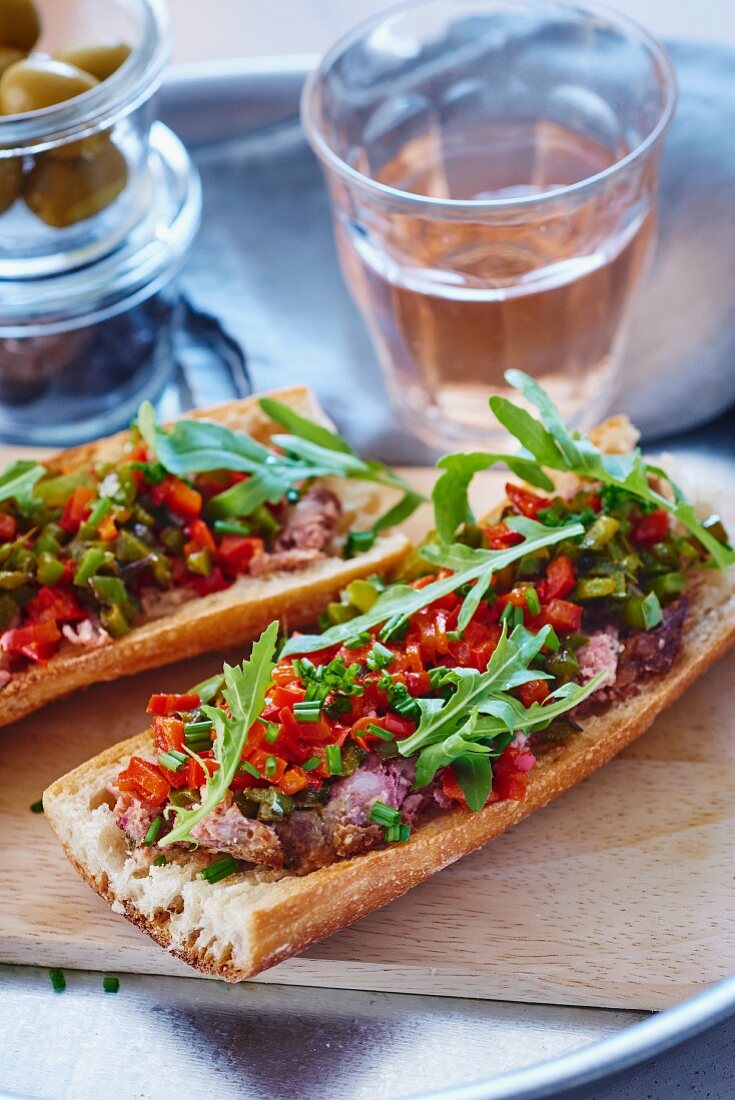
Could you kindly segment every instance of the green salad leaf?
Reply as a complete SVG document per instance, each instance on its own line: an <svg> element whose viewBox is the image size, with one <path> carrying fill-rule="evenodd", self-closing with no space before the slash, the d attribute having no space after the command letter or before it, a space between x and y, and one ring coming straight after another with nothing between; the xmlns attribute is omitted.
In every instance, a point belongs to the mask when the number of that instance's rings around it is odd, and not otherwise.
<svg viewBox="0 0 735 1100"><path fill-rule="evenodd" d="M473 550L460 544L447 547L426 546L420 551L427 561L455 570L451 576L433 582L418 590L401 583L388 586L367 612L316 635L293 635L287 640L281 656L315 652L344 642L365 630L371 629L386 622L395 616L409 616L438 599L471 582L476 582L465 600L460 619L460 624L473 616L472 605L477 603L490 584L493 574L527 554L570 538L581 536L584 532L583 526L577 523L558 528L550 528L524 517L512 517L507 524L524 535L524 542L503 550Z"/></svg>
<svg viewBox="0 0 735 1100"><path fill-rule="evenodd" d="M166 812L176 814L175 826L158 844L162 847L182 841L196 842L190 836L192 828L211 812L225 797L238 767L250 728L264 707L266 694L275 664L275 656L278 637L278 622L274 620L253 646L250 659L236 669L225 664L223 697L229 709L229 714L220 708L207 705L202 706L202 710L213 723L215 738L213 745L214 757L220 766L213 776L204 766L205 790L199 805L192 808L169 806ZM186 749L189 755L200 760L193 751Z"/></svg>
<svg viewBox="0 0 735 1100"><path fill-rule="evenodd" d="M44 467L31 460L18 460L7 467L0 477L0 501L14 498L22 509L32 506L34 489L37 483L47 472Z"/></svg>
<svg viewBox="0 0 735 1100"><path fill-rule="evenodd" d="M605 455L584 435L568 428L555 404L539 384L521 371L511 370L505 376L508 383L518 389L529 403L539 409L540 419L504 397L495 396L490 399L491 408L497 419L521 444L523 452L517 456L487 455L487 464L482 463L481 456L449 455L439 461L444 472L437 482L433 494L437 528L444 541L451 541L459 524L473 520L467 493L473 470L485 469L499 461L504 461L523 479L541 488L551 488L550 482L542 482L545 468L567 472L622 490L649 505L664 509L683 525L704 547L718 567L725 568L735 562L735 550L721 543L698 521L693 508L683 497L681 491L659 467L647 463L638 448L624 455ZM663 478L672 486L675 499L671 500L651 486L650 477ZM525 472L517 466L518 462L525 463Z"/></svg>
<svg viewBox="0 0 735 1100"><path fill-rule="evenodd" d="M402 499L374 524L372 530L377 533L406 519L425 498L387 467L378 462L362 460L340 436L323 426L302 416L275 399L265 397L260 402L263 411L277 423L289 430L291 434L273 436L273 442L284 454L262 445L245 434L206 420L180 419L170 429L157 425L152 405L147 401L140 406L137 422L141 434L161 465L170 473L180 477L213 470L226 469L249 474L248 478L217 495L208 503L207 516L213 520L249 516L263 504L279 502L297 484L312 478L330 476L374 482L402 492Z"/></svg>
<svg viewBox="0 0 735 1100"><path fill-rule="evenodd" d="M492 785L491 759L500 755L517 733L546 728L556 718L577 706L601 686L607 676L604 671L586 685L567 683L552 692L544 703L525 707L510 691L532 680L554 678L543 671L529 667L550 636L551 628L545 627L535 635L520 625L508 636L505 627L485 672L464 668L449 670L443 681L454 689L447 699L417 700L422 715L415 732L396 744L400 754L408 758L417 755L415 786L420 789L430 783L440 768L452 765L471 809L480 809L485 804Z"/></svg>

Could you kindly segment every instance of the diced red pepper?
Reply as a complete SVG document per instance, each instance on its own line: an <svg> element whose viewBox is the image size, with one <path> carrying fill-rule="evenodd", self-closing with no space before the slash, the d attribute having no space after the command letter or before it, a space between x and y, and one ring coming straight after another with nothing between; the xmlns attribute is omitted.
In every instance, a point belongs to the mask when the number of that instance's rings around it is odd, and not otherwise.
<svg viewBox="0 0 735 1100"><path fill-rule="evenodd" d="M221 591L230 587L230 582L224 575L219 566L215 566L211 573L208 577L186 574L186 585L195 591L202 597Z"/></svg>
<svg viewBox="0 0 735 1100"><path fill-rule="evenodd" d="M190 759L186 766L186 787L192 790L196 790L204 784L205 778L204 770L196 760Z"/></svg>
<svg viewBox="0 0 735 1100"><path fill-rule="evenodd" d="M177 477L169 476L151 489L151 496L155 504L164 505L173 513L187 520L193 520L200 515L203 503L202 495L196 490Z"/></svg>
<svg viewBox="0 0 735 1100"><path fill-rule="evenodd" d="M582 619L582 608L574 603L561 599L553 599L544 606L541 617L544 623L552 626L555 631L563 633L574 633L580 630Z"/></svg>
<svg viewBox="0 0 735 1100"><path fill-rule="evenodd" d="M112 541L116 539L118 533L116 525L112 515L108 513L103 518L98 525L97 532L101 540L106 541Z"/></svg>
<svg viewBox="0 0 735 1100"><path fill-rule="evenodd" d="M506 486L506 494L516 510L522 515L532 519L536 519L539 511L550 506L550 499L535 494L509 482Z"/></svg>
<svg viewBox="0 0 735 1100"><path fill-rule="evenodd" d="M528 708L537 703L543 703L550 693L547 681L542 679L536 679L521 685L518 689L518 695L524 707Z"/></svg>
<svg viewBox="0 0 735 1100"><path fill-rule="evenodd" d="M555 599L564 597L574 590L576 583L576 571L572 561L567 555L560 555L549 563L546 572L546 578L538 584L539 597L542 603Z"/></svg>
<svg viewBox="0 0 735 1100"><path fill-rule="evenodd" d="M202 520L198 518L191 521L187 529L191 540L195 545L196 548L209 550L212 555L216 557L217 551L217 546L213 535L206 523Z"/></svg>
<svg viewBox="0 0 735 1100"><path fill-rule="evenodd" d="M155 715L168 716L180 712L186 712L191 711L199 707L201 701L198 693L185 693L183 694L155 694L150 697L147 709L147 713Z"/></svg>
<svg viewBox="0 0 735 1100"><path fill-rule="evenodd" d="M117 784L120 790L136 791L142 797L156 805L160 805L167 800L171 786L160 767L136 756L132 756L126 769L118 775Z"/></svg>
<svg viewBox="0 0 735 1100"><path fill-rule="evenodd" d="M246 758L261 774L265 778L275 784L279 783L286 770L288 765L287 761L264 748L260 748L246 752ZM272 775L267 775L266 766L270 759Z"/></svg>
<svg viewBox="0 0 735 1100"><path fill-rule="evenodd" d="M13 516L6 513L0 513L0 541L5 542L11 541L15 536L17 528L17 521Z"/></svg>
<svg viewBox="0 0 735 1100"><path fill-rule="evenodd" d="M22 654L34 662L40 663L47 660L53 655L56 646L62 635L54 618L46 618L26 626L6 631L0 639L0 646L7 652Z"/></svg>
<svg viewBox="0 0 735 1100"><path fill-rule="evenodd" d="M39 589L36 595L25 607L26 618L33 622L39 622L46 619L50 619L56 622L79 622L88 618L88 613L78 603L73 593L63 589L45 586Z"/></svg>
<svg viewBox="0 0 735 1100"><path fill-rule="evenodd" d="M184 724L182 720L174 717L155 714L153 720L153 730L157 752L162 753L172 750L182 751L184 744Z"/></svg>
<svg viewBox="0 0 735 1100"><path fill-rule="evenodd" d="M658 509L640 517L633 526L632 535L633 541L640 545L651 546L665 539L669 532L669 514L663 509Z"/></svg>
<svg viewBox="0 0 735 1100"><path fill-rule="evenodd" d="M588 506L596 513L600 513L602 506L602 502L600 494L592 491L588 496Z"/></svg>
<svg viewBox="0 0 735 1100"><path fill-rule="evenodd" d="M59 523L62 529L73 536L77 533L82 523L90 513L90 503L95 496L95 489L85 486L79 486L73 490L66 502Z"/></svg>
<svg viewBox="0 0 735 1100"><path fill-rule="evenodd" d="M282 792L289 796L297 793L307 787L309 782L307 773L304 772L302 768L295 766L288 769L283 775L279 785Z"/></svg>
<svg viewBox="0 0 735 1100"><path fill-rule="evenodd" d="M463 805L467 805L465 796L456 778L455 771L450 767L446 767L441 775L442 790L445 796Z"/></svg>
<svg viewBox="0 0 735 1100"><path fill-rule="evenodd" d="M489 549L494 550L502 550L519 544L524 541L524 536L518 532L511 531L503 521L482 529L485 538Z"/></svg>
<svg viewBox="0 0 735 1100"><path fill-rule="evenodd" d="M248 572L252 560L264 551L264 541L256 537L231 535L225 535L220 543L219 552L219 558L226 571L236 575Z"/></svg>

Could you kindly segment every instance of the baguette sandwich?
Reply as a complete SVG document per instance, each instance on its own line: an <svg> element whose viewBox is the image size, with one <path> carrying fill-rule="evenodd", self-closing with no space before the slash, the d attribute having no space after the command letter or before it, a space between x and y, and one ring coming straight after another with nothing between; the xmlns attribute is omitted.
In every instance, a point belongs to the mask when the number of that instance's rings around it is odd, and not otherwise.
<svg viewBox="0 0 735 1100"><path fill-rule="evenodd" d="M133 430L58 454L46 463L17 461L0 478L0 726L74 690L102 680L110 680L227 645L251 642L274 616L291 626L312 621L351 579L390 568L408 549L406 538L388 530L412 511L421 499L380 463L364 463L331 429L309 390L296 387L262 399L251 398L192 414L167 431L156 425L150 406L144 406ZM400 503L381 514L401 494Z"/></svg>
<svg viewBox="0 0 735 1100"><path fill-rule="evenodd" d="M717 517L700 518L663 470L644 461L628 421L616 417L588 438L569 430L537 384L515 371L509 378L540 411L540 420L505 399L492 399L494 413L526 449L505 461L524 484L509 483L507 499L495 515L477 523L469 510L466 492L474 472L497 462L499 455L449 455L434 489L436 533L403 564L400 579L384 585L375 578L348 586L330 625L317 634L292 633L278 653L275 621L255 644L249 660L183 696L155 695L150 702L154 728L101 754L50 786L43 797L47 817L71 862L91 887L165 948L202 971L233 982L251 977L384 904L494 837L583 779L641 734L735 639L735 584L728 570L735 558Z"/></svg>

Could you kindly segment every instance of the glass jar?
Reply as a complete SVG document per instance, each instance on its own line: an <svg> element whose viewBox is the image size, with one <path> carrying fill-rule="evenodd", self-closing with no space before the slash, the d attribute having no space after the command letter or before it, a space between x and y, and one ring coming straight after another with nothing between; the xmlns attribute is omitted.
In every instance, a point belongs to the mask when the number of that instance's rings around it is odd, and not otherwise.
<svg viewBox="0 0 735 1100"><path fill-rule="evenodd" d="M174 368L172 344L178 321L180 299L172 280L188 252L201 220L201 191L198 176L181 142L159 121L152 126L144 179L149 201L146 213L114 250L87 265L35 278L0 280L0 437L11 442L63 445L115 430L131 419L141 399L156 397Z"/></svg>
<svg viewBox="0 0 735 1100"><path fill-rule="evenodd" d="M113 250L146 215L150 199L150 182L147 164L151 125L155 117L155 98L170 51L170 35L165 6L156 0L37 0L41 23L41 34L28 59L45 64L54 52L78 42L98 42L115 39L132 50L117 70L84 93L49 107L18 114L0 114L0 255L0 278L25 278L45 275L89 263Z"/></svg>

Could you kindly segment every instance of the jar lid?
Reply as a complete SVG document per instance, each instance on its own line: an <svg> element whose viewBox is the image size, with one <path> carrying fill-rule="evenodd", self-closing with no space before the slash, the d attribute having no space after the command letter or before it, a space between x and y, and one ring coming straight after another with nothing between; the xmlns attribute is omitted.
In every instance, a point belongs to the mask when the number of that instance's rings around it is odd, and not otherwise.
<svg viewBox="0 0 735 1100"><path fill-rule="evenodd" d="M157 122L151 128L149 158L142 186L147 200L145 217L138 221L116 249L86 266L38 278L0 279L0 337L18 338L64 331L101 321L150 297L169 282L188 252L199 225L201 216L201 188L198 174L180 140L163 123Z"/></svg>

